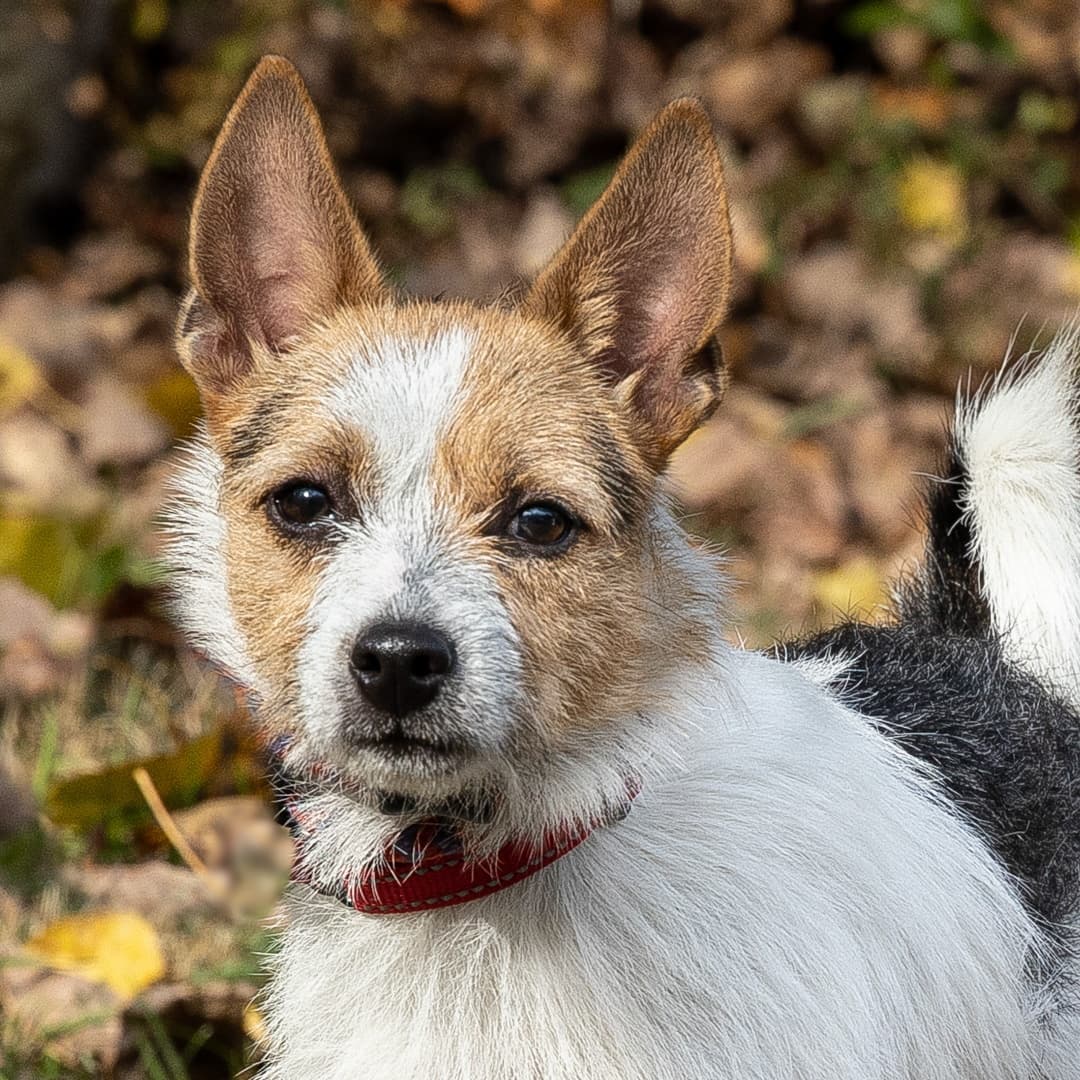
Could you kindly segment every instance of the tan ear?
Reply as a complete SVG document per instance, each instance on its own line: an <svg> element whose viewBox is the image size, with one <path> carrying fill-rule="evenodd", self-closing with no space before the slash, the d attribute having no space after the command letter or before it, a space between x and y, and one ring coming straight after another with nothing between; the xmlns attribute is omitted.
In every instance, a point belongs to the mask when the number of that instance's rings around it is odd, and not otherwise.
<svg viewBox="0 0 1080 1080"><path fill-rule="evenodd" d="M258 64L228 115L201 177L191 219L189 261L193 290L182 311L177 332L181 357L206 395L218 395L249 369L255 351L279 352L307 326L342 305L375 299L382 290L377 266L337 179L314 106L296 69L283 57L267 56Z"/></svg>
<svg viewBox="0 0 1080 1080"><path fill-rule="evenodd" d="M713 337L726 313L731 285L732 245L723 168L710 121L698 102L685 97L670 104L658 115L628 153L605 192L537 280L523 303L525 309L557 324L605 371L641 426L644 444L658 467L719 402L725 382L723 364Z"/></svg>

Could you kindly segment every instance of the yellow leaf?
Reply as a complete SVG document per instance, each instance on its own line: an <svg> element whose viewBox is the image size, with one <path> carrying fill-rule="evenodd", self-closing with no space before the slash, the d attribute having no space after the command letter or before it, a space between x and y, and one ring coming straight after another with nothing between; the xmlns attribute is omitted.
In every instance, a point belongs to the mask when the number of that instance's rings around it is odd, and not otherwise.
<svg viewBox="0 0 1080 1080"><path fill-rule="evenodd" d="M900 177L897 190L897 203L902 218L911 228L935 233L946 239L957 241L964 233L966 226L965 195L963 179L953 166L927 158L919 158L907 164Z"/></svg>
<svg viewBox="0 0 1080 1080"><path fill-rule="evenodd" d="M820 574L815 579L813 589L814 600L824 609L823 614L831 615L839 611L845 614L868 614L887 600L887 594L881 573L875 564L866 558L858 557L834 569Z"/></svg>
<svg viewBox="0 0 1080 1080"><path fill-rule="evenodd" d="M139 915L127 912L101 912L68 916L51 923L28 943L26 948L31 955L52 967L72 972L90 980L107 984L121 999L128 1000L165 975L165 965L159 940L154 928Z"/></svg>
<svg viewBox="0 0 1080 1080"><path fill-rule="evenodd" d="M131 25L132 32L135 38L142 42L150 42L159 38L167 27L169 16L169 7L166 0L136 0L132 14Z"/></svg>
<svg viewBox="0 0 1080 1080"><path fill-rule="evenodd" d="M1060 276L1063 291L1073 297L1080 297L1080 253L1073 252L1068 255L1063 264Z"/></svg>
<svg viewBox="0 0 1080 1080"><path fill-rule="evenodd" d="M182 438L191 435L201 411L199 395L194 381L184 371L176 370L159 377L146 388L145 399L150 408L167 422L175 437Z"/></svg>
<svg viewBox="0 0 1080 1080"><path fill-rule="evenodd" d="M242 1030L251 1042L260 1043L264 1042L267 1036L266 1022L261 1012L255 1004L249 1003L245 1008L242 1015Z"/></svg>
<svg viewBox="0 0 1080 1080"><path fill-rule="evenodd" d="M0 416L10 413L31 399L43 387L43 379L37 366L29 355L6 339L0 338Z"/></svg>
<svg viewBox="0 0 1080 1080"><path fill-rule="evenodd" d="M47 817L56 825L84 830L98 826L106 814L135 811L148 813L143 797L131 775L136 766L145 768L166 804L187 801L204 785L222 761L223 748L221 732L212 732L181 745L173 752L109 767L97 772L77 774L52 782L46 792L44 809Z"/></svg>
<svg viewBox="0 0 1080 1080"><path fill-rule="evenodd" d="M70 587L85 562L85 555L80 549L78 531L74 525L56 518L39 515L0 515L0 574L16 576L29 587L41 593L59 607L70 602Z"/></svg>

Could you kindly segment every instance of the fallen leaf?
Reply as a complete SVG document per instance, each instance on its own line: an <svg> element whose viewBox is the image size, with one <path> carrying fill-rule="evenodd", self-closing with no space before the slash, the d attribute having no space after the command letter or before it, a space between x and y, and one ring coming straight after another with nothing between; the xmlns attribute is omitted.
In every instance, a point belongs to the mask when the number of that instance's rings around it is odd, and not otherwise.
<svg viewBox="0 0 1080 1080"><path fill-rule="evenodd" d="M0 772L0 820L0 838L7 837L16 830L9 827L7 815L10 810L15 820L15 828L20 828L32 820L33 807L28 790L13 788L11 778ZM0 885L0 948L6 954L13 944L16 932L25 917L22 905L15 895Z"/></svg>
<svg viewBox="0 0 1080 1080"><path fill-rule="evenodd" d="M83 520L106 503L106 494L94 475L79 459L71 448L69 436L59 425L30 410L23 410L0 421L0 475L3 479L4 500L8 513L37 513L79 520Z"/></svg>
<svg viewBox="0 0 1080 1080"><path fill-rule="evenodd" d="M131 30L134 37L141 42L151 42L157 40L163 33L167 26L169 18L169 5L163 0L136 0L131 17Z"/></svg>
<svg viewBox="0 0 1080 1080"><path fill-rule="evenodd" d="M1063 262L1061 272L1061 283L1062 291L1069 296L1080 297L1080 254L1073 252Z"/></svg>
<svg viewBox="0 0 1080 1080"><path fill-rule="evenodd" d="M488 0L444 0L445 4L449 8L457 15L466 18L474 18L482 14L487 5Z"/></svg>
<svg viewBox="0 0 1080 1080"><path fill-rule="evenodd" d="M78 1069L76 1075L86 1076L85 1068L90 1061L96 1066L93 1075L111 1075L120 1054L123 1036L119 996L104 983L87 979L76 973L51 970L46 966L13 960L0 967L0 1015L4 1017L5 1032L16 1034L23 1046L36 1047L56 1061ZM3 1056L0 1052L0 1075L9 1076L3 1069ZM53 1072L48 1075L69 1075Z"/></svg>
<svg viewBox="0 0 1080 1080"><path fill-rule="evenodd" d="M790 37L782 37L759 50L714 58L715 50L710 56L711 65L701 73L696 91L701 94L720 127L745 136L758 136L763 127L777 120L786 108L796 101L802 90L827 71L829 64L828 54L818 46ZM694 72L686 72L692 79Z"/></svg>
<svg viewBox="0 0 1080 1080"><path fill-rule="evenodd" d="M952 100L944 90L931 87L901 87L889 84L881 84L874 88L874 103L881 118L887 121L911 123L922 130L935 134L942 134L951 118Z"/></svg>
<svg viewBox="0 0 1080 1080"><path fill-rule="evenodd" d="M10 413L31 399L43 384L41 373L30 355L8 340L0 337L0 417Z"/></svg>
<svg viewBox="0 0 1080 1080"><path fill-rule="evenodd" d="M192 434L201 411L198 389L191 377L181 370L173 370L155 380L145 389L144 398L151 410L164 420L175 437L182 438Z"/></svg>
<svg viewBox="0 0 1080 1080"><path fill-rule="evenodd" d="M134 864L102 864L82 861L77 865L65 866L61 872L62 882L81 896L86 905L96 910L122 911L142 916L160 931L167 933L182 921L192 921L213 911L214 905L203 884L188 868L157 860Z"/></svg>
<svg viewBox="0 0 1080 1080"><path fill-rule="evenodd" d="M186 743L173 752L110 767L98 772L77 774L53 782L46 793L44 811L53 824L84 830L99 826L105 814L145 810L144 800L131 775L134 769L141 766L146 769L165 803L188 802L214 772L222 757L222 735L217 731Z"/></svg>
<svg viewBox="0 0 1080 1080"><path fill-rule="evenodd" d="M0 646L7 646L16 641L27 638L41 641L47 639L57 613L46 599L38 593L28 588L18 579L10 577L0 577L0 608L4 613L4 619L0 624Z"/></svg>
<svg viewBox="0 0 1080 1080"><path fill-rule="evenodd" d="M799 320L823 325L831 330L847 335L865 332L882 351L899 358L915 372L932 365L937 344L925 321L920 305L918 282L913 276L899 272L883 273L855 248L841 245L828 245L793 259L780 277L780 285L787 308Z"/></svg>
<svg viewBox="0 0 1080 1080"><path fill-rule="evenodd" d="M122 229L117 231L93 232L78 241L71 253L71 268L65 280L65 299L70 297L77 303L87 303L107 297L131 293L134 287L141 282L159 277L167 268L167 262L161 251L138 239L134 230ZM91 85L87 88L93 94L95 88Z"/></svg>
<svg viewBox="0 0 1080 1080"><path fill-rule="evenodd" d="M128 388L112 377L102 376L95 379L86 387L82 404L80 429L82 458L95 469L104 464L124 465L137 464L150 460L168 445L170 436L162 420L151 412Z"/></svg>
<svg viewBox="0 0 1080 1080"><path fill-rule="evenodd" d="M965 191L962 177L952 165L927 158L919 158L909 163L902 172L897 186L897 205L902 218L911 228L933 232L945 239L959 241L966 229Z"/></svg>
<svg viewBox="0 0 1080 1080"><path fill-rule="evenodd" d="M0 292L0 338L22 350L50 380L83 380L88 371L99 370L103 357L111 356L132 340L139 326L140 316L131 305L113 306L97 303L85 303L54 288L26 279L7 283Z"/></svg>
<svg viewBox="0 0 1080 1080"><path fill-rule="evenodd" d="M52 967L71 972L108 986L123 1000L130 1000L143 989L162 978L165 973L164 959L156 931L144 918L129 912L102 912L71 915L55 920L26 944L27 953Z"/></svg>
<svg viewBox="0 0 1080 1080"><path fill-rule="evenodd" d="M573 217L555 191L544 188L530 199L522 220L516 244L515 261L518 270L522 275L531 276L539 272L573 229Z"/></svg>
<svg viewBox="0 0 1080 1080"><path fill-rule="evenodd" d="M70 523L52 517L29 515L0 516L0 573L18 578L27 586L57 605L69 602L73 577L77 577L82 560L76 527Z"/></svg>
<svg viewBox="0 0 1080 1080"><path fill-rule="evenodd" d="M820 573L814 580L813 599L823 610L822 615L833 618L836 614L868 616L887 600L887 591L879 568L871 561L863 557L857 557L831 570Z"/></svg>

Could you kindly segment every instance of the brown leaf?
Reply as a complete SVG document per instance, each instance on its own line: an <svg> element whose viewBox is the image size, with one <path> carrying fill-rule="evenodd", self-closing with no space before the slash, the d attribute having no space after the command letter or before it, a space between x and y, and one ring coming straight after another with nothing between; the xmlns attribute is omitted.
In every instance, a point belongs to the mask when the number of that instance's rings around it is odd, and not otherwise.
<svg viewBox="0 0 1080 1080"><path fill-rule="evenodd" d="M759 139L762 129L778 118L782 112L795 102L801 90L829 68L829 55L818 46L784 37L773 42L756 52L736 54L713 64L695 77L687 89L701 94L720 127L748 138Z"/></svg>
<svg viewBox="0 0 1080 1080"><path fill-rule="evenodd" d="M117 380L109 375L93 379L87 388L82 402L80 453L87 463L96 468L106 463L119 465L138 464L153 458L169 445L170 435L161 419L153 414L140 400Z"/></svg>
<svg viewBox="0 0 1080 1080"><path fill-rule="evenodd" d="M936 345L921 315L917 280L883 275L869 265L861 253L851 247L832 246L806 255L793 261L781 278L781 289L789 310L799 319L829 327L847 334L868 331L880 349L903 359L920 371L932 363Z"/></svg>
<svg viewBox="0 0 1080 1080"><path fill-rule="evenodd" d="M0 336L17 346L34 359L47 376L63 375L78 379L99 364L102 356L107 356L131 340L137 328L138 315L127 308L78 302L60 292L29 280L19 280L0 289Z"/></svg>
<svg viewBox="0 0 1080 1080"><path fill-rule="evenodd" d="M173 865L162 860L133 865L84 863L64 869L63 879L67 885L81 895L88 907L107 910L125 910L139 914L162 932L170 930L181 920L209 913L215 909L214 901L196 875L185 867Z"/></svg>

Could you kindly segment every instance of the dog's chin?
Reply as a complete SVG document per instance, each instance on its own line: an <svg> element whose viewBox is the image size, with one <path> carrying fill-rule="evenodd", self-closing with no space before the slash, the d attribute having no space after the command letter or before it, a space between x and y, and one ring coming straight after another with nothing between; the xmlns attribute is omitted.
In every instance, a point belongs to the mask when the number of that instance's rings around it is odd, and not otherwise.
<svg viewBox="0 0 1080 1080"><path fill-rule="evenodd" d="M343 751L345 771L365 795L385 812L392 813L407 808L461 798L468 791L482 785L482 780L490 768L490 759L480 748L459 742L446 742L417 738L368 739L352 737Z"/></svg>

